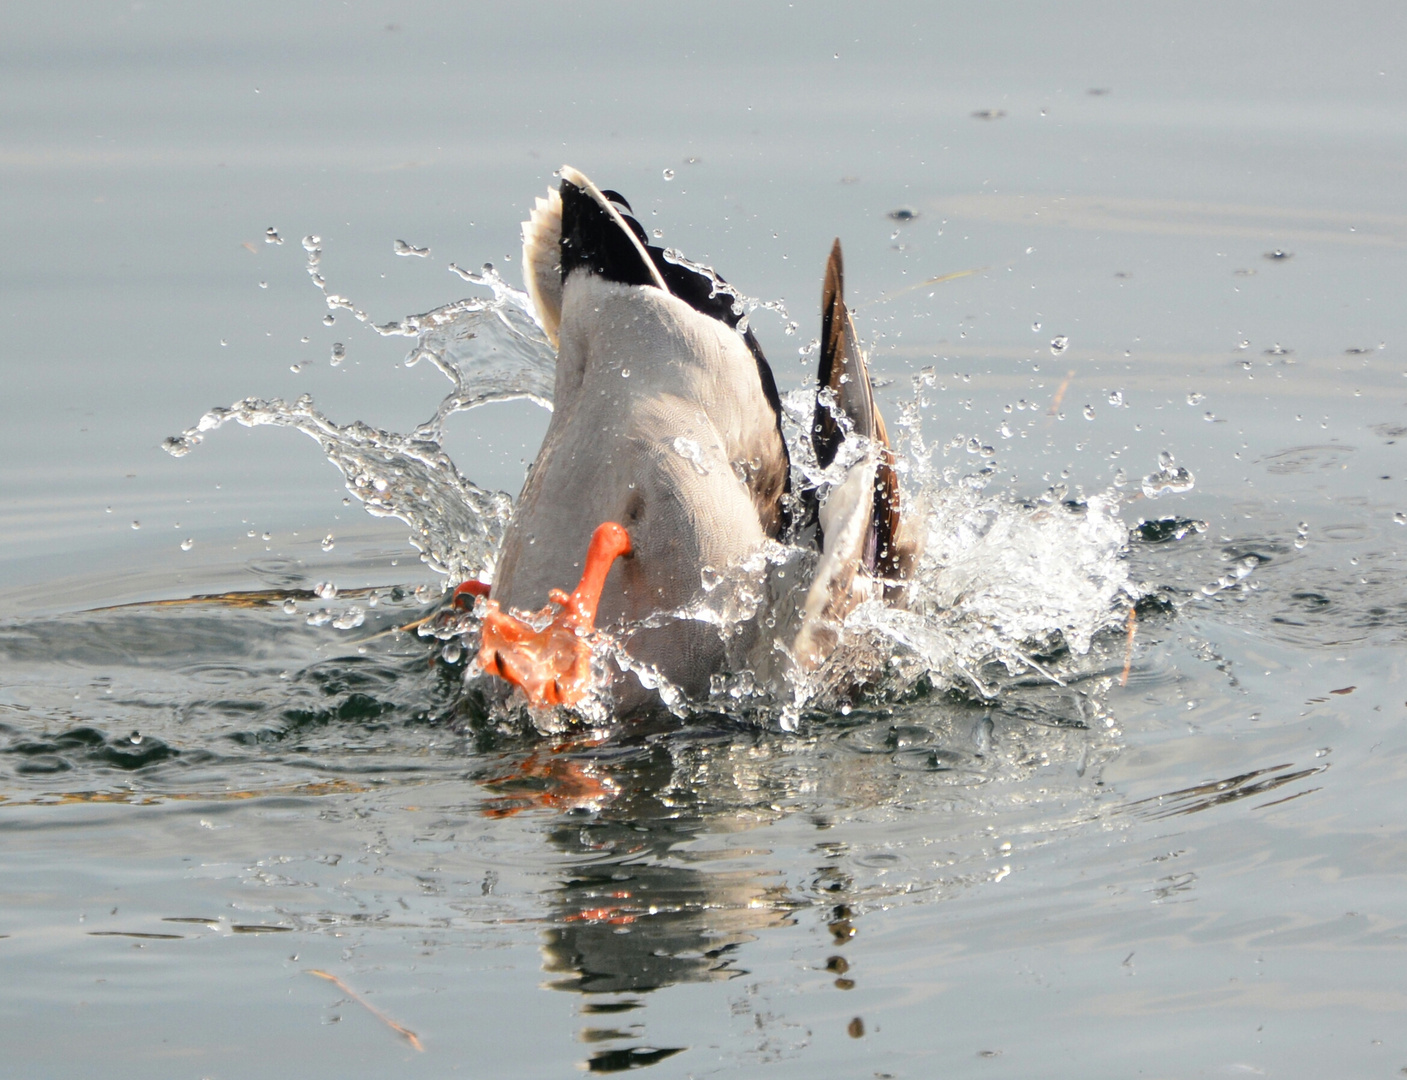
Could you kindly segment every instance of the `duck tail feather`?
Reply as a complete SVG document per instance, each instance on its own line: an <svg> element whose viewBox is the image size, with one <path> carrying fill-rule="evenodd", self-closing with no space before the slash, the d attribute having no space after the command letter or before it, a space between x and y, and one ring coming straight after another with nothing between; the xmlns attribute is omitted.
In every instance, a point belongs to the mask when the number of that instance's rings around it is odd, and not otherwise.
<svg viewBox="0 0 1407 1080"><path fill-rule="evenodd" d="M563 283L573 270L580 268L613 282L628 285L652 285L667 293L670 289L646 248L642 228L632 216L628 205L617 194L613 199L599 189L586 176L570 166L562 166L560 196L562 207L560 255L561 276Z"/></svg>
<svg viewBox="0 0 1407 1080"><path fill-rule="evenodd" d="M561 262L562 216L562 201L559 191L550 188L547 197L536 199L528 220L522 223L524 282L541 324L552 344L557 346L561 315L563 276Z"/></svg>

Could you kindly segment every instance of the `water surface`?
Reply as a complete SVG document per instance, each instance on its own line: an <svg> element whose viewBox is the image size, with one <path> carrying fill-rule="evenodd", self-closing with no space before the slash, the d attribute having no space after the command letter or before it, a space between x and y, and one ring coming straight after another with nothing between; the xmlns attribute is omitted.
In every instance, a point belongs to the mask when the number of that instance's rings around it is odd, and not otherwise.
<svg viewBox="0 0 1407 1080"><path fill-rule="evenodd" d="M1402 15L1393 6L1139 9L1089 4L1057 12L717 8L707 21L665 11L250 9L231 15L154 4L29 13L4 44L4 464L0 466L0 1007L6 1075L235 1076L260 1073L550 1076L641 1067L656 1075L1393 1075L1407 1066L1405 928L1407 373L1404 278ZM1071 501L1115 491L1131 538L1123 566L1142 596L1130 664L1124 625L1107 628L1062 678L1017 677L994 699L943 684L837 709L799 725L660 722L604 741L540 737L484 718L428 642L376 633L420 616L440 587L397 521L367 518L311 441L295 431L225 427L180 460L159 448L213 405L310 393L325 416L406 433L432 416L449 384L310 286L302 237L319 235L326 280L381 324L483 292L446 267L516 269L517 223L564 160L624 193L665 239L800 323L760 310L753 321L785 389L805 379L824 255L836 234L890 417L931 367L921 428L940 465L968 474L995 460L983 498L1035 499L1060 484ZM475 485L515 493L547 414L520 400L450 416L444 448ZM1192 491L1140 497L1164 450L1196 477ZM156 603L232 591L243 603Z"/></svg>

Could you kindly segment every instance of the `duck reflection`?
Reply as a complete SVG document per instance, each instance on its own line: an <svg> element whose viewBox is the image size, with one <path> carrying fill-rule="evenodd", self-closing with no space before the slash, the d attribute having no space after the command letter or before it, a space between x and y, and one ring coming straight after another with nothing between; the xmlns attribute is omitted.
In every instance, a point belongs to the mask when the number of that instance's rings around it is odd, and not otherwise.
<svg viewBox="0 0 1407 1080"><path fill-rule="evenodd" d="M686 1048L643 1046L644 1024L605 1021L611 1013L632 1013L643 1006L641 995L676 984L728 980L748 973L739 964L739 949L766 929L793 923L795 912L811 902L793 894L776 870L711 867L724 854L695 843L710 834L736 831L779 818L777 800L787 794L774 777L763 783L765 761L775 751L733 728L711 734L678 731L637 738L626 744L567 740L525 755L485 783L493 794L484 811L499 817L530 808L552 808L562 813L547 833L548 842L565 856L563 879L543 895L551 910L543 937L544 968L551 988L586 995L581 1012L592 1019L578 1034L588 1044L608 1043L585 1062L590 1071L605 1072L651 1065Z"/></svg>

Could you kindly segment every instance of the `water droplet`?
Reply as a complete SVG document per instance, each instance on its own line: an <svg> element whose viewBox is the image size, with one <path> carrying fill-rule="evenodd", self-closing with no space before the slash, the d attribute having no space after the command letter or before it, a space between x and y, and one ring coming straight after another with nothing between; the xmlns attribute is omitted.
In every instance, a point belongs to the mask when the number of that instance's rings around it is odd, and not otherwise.
<svg viewBox="0 0 1407 1080"><path fill-rule="evenodd" d="M1276 261L1281 261L1289 259L1293 257L1293 253L1287 252L1278 248L1264 254L1264 257L1269 260Z"/></svg>
<svg viewBox="0 0 1407 1080"><path fill-rule="evenodd" d="M302 364L295 363L291 364L289 370L294 373L299 373L302 369Z"/></svg>
<svg viewBox="0 0 1407 1080"><path fill-rule="evenodd" d="M909 222L915 220L920 216L920 212L910 207L899 207L889 212L887 216L892 220L899 222Z"/></svg>
<svg viewBox="0 0 1407 1080"><path fill-rule="evenodd" d="M1244 350L1250 347L1251 342L1247 339L1243 339L1238 342L1237 347L1238 350Z"/></svg>
<svg viewBox="0 0 1407 1080"><path fill-rule="evenodd" d="M333 314L329 313L323 317L322 321L325 326L332 326L335 322L335 317Z"/></svg>
<svg viewBox="0 0 1407 1080"><path fill-rule="evenodd" d="M1407 512L1400 511L1393 514L1393 522L1400 525L1407 525Z"/></svg>
<svg viewBox="0 0 1407 1080"><path fill-rule="evenodd" d="M1000 425L999 432L1002 439L1009 439L1013 437L1013 432L1009 425L1005 422Z"/></svg>
<svg viewBox="0 0 1407 1080"><path fill-rule="evenodd" d="M1083 410L1083 414L1086 420L1093 420L1095 417L1095 411L1092 405L1086 404Z"/></svg>
<svg viewBox="0 0 1407 1080"><path fill-rule="evenodd" d="M393 249L395 254L404 257L413 256L424 258L430 256L430 247L417 247L398 239L394 241Z"/></svg>
<svg viewBox="0 0 1407 1080"><path fill-rule="evenodd" d="M442 659L449 664L456 664L461 658L463 654L463 649L459 641L451 640L445 644L441 651Z"/></svg>
<svg viewBox="0 0 1407 1080"><path fill-rule="evenodd" d="M657 239L662 239L664 235L662 228L655 228L652 233L653 237Z"/></svg>
<svg viewBox="0 0 1407 1080"><path fill-rule="evenodd" d="M622 378L630 378L630 368L623 367L620 374Z"/></svg>
<svg viewBox="0 0 1407 1080"><path fill-rule="evenodd" d="M338 590L331 581L318 583L313 590L315 595L322 599L334 599L337 595Z"/></svg>
<svg viewBox="0 0 1407 1080"><path fill-rule="evenodd" d="M302 241L302 245L305 251L310 253L320 250L321 240L319 236L310 234L305 236Z"/></svg>
<svg viewBox="0 0 1407 1080"><path fill-rule="evenodd" d="M268 289L268 282L262 280L257 284L260 289Z"/></svg>
<svg viewBox="0 0 1407 1080"><path fill-rule="evenodd" d="M362 608L354 605L350 607L343 613L332 620L333 628L340 630L347 630L357 628L365 622L365 614Z"/></svg>
<svg viewBox="0 0 1407 1080"><path fill-rule="evenodd" d="M675 177L675 171L671 168L665 168L662 172L662 176L665 181L672 181Z"/></svg>
<svg viewBox="0 0 1407 1080"><path fill-rule="evenodd" d="M1186 399L1187 405L1194 406L1205 400L1205 396L1199 392L1192 392L1187 395Z"/></svg>
<svg viewBox="0 0 1407 1080"><path fill-rule="evenodd" d="M265 238L265 244L276 244L280 245L284 243L282 238L274 227L270 227L266 229Z"/></svg>
<svg viewBox="0 0 1407 1080"><path fill-rule="evenodd" d="M193 545L193 539L187 538L181 542L179 546L182 551L188 551L192 549Z"/></svg>
<svg viewBox="0 0 1407 1080"><path fill-rule="evenodd" d="M1160 452L1158 459L1159 471L1144 478L1142 482L1142 489L1146 498L1155 499L1166 493L1180 494L1192 490L1195 481L1189 470L1176 464L1172 454L1165 450Z"/></svg>
<svg viewBox="0 0 1407 1080"><path fill-rule="evenodd" d="M1039 332L1042 328L1042 322L1037 321L1033 323L1031 328L1033 332Z"/></svg>
<svg viewBox="0 0 1407 1080"><path fill-rule="evenodd" d="M141 524L139 520L133 520L130 527L134 530L138 530L141 528Z"/></svg>
<svg viewBox="0 0 1407 1080"><path fill-rule="evenodd" d="M345 358L346 354L344 343L337 342L332 345L330 357L330 364L335 367L341 364Z"/></svg>
<svg viewBox="0 0 1407 1080"><path fill-rule="evenodd" d="M297 604L294 599L290 598L284 600L281 606L284 613L291 615L296 613L297 609Z"/></svg>
<svg viewBox="0 0 1407 1080"><path fill-rule="evenodd" d="M144 738L139 731L133 730L129 735L128 740L131 745L141 745L144 740Z"/></svg>
<svg viewBox="0 0 1407 1080"><path fill-rule="evenodd" d="M1053 355L1061 355L1068 347L1068 337L1065 335L1059 335L1050 341L1050 350Z"/></svg>
<svg viewBox="0 0 1407 1080"><path fill-rule="evenodd" d="M321 542L321 549L325 552L331 551L335 545L335 540L333 534L329 533Z"/></svg>
<svg viewBox="0 0 1407 1080"><path fill-rule="evenodd" d="M690 462L696 472L700 475L707 475L708 469L703 463L702 449L697 441L680 435L673 440L672 447L677 454Z"/></svg>
<svg viewBox="0 0 1407 1080"><path fill-rule="evenodd" d="M1108 403L1113 407L1118 408L1123 406L1124 402L1123 391L1117 390L1108 394Z"/></svg>

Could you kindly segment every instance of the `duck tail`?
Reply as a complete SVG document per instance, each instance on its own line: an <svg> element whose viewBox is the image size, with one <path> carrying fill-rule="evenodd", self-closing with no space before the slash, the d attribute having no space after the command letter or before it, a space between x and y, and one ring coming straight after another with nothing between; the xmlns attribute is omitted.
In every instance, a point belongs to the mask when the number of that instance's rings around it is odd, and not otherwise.
<svg viewBox="0 0 1407 1080"><path fill-rule="evenodd" d="M559 190L549 189L546 197L537 198L528 220L522 223L524 281L541 325L555 348L558 344L563 289L561 262L562 202Z"/></svg>

